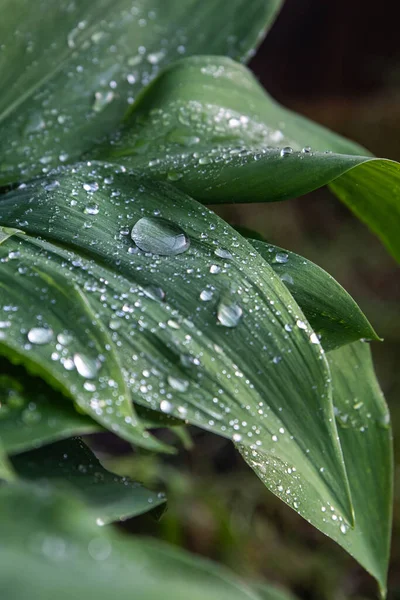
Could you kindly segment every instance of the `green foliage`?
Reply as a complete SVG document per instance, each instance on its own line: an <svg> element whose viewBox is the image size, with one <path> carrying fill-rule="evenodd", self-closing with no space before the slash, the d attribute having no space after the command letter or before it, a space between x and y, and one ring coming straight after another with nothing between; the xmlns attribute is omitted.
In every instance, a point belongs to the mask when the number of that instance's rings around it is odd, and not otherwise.
<svg viewBox="0 0 400 600"><path fill-rule="evenodd" d="M160 598L213 598L284 599L287 595L266 585L240 582L221 568L148 540L128 539L101 524L139 515L165 504L164 495L106 471L85 444L74 436L108 431L144 452L176 452L169 439L149 430L173 427L187 449L191 444L181 425L194 425L233 441L246 461L274 494L353 555L374 576L385 595L391 518L392 477L391 434L387 409L373 370L368 346L361 339L380 339L355 302L335 280L316 265L292 252L241 236L203 204L285 200L329 183L333 191L380 236L394 256L399 257L399 164L373 158L360 147L276 105L244 66L227 57L245 60L272 21L281 1L152 1L150 6L138 0L65 2L2 0L0 72L4 86L0 97L0 181L5 187L0 200L0 467L0 529L1 541L0 592L17 600L57 598ZM197 53L219 53L225 56L189 56Z"/></svg>

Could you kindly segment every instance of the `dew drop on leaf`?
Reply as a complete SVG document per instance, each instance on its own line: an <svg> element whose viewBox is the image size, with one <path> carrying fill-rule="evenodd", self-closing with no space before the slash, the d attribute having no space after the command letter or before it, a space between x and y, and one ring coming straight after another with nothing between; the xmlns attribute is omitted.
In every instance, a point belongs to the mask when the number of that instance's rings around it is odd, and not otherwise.
<svg viewBox="0 0 400 600"><path fill-rule="evenodd" d="M142 251L165 256L171 256L180 254L186 251L190 245L190 239L180 227L171 221L157 217L143 217L136 222L131 232L131 238Z"/></svg>
<svg viewBox="0 0 400 600"><path fill-rule="evenodd" d="M243 313L242 309L239 305L234 302L224 300L219 303L217 314L218 320L220 324L226 327L233 328L237 326L241 318Z"/></svg>
<svg viewBox="0 0 400 600"><path fill-rule="evenodd" d="M282 263L282 264L287 262L289 257L287 253L279 252L275 254L275 261L278 263Z"/></svg>
<svg viewBox="0 0 400 600"><path fill-rule="evenodd" d="M40 345L48 344L52 340L53 336L53 332L51 329L42 327L37 327L30 329L27 335L29 342L33 344Z"/></svg>
<svg viewBox="0 0 400 600"><path fill-rule="evenodd" d="M83 377L87 379L93 379L96 377L98 370L98 364L96 360L85 355L81 353L75 353L73 359L73 361L78 373Z"/></svg>
<svg viewBox="0 0 400 600"><path fill-rule="evenodd" d="M173 376L169 375L167 378L168 382L169 385L175 390L181 392L186 392L189 386L189 381Z"/></svg>
<svg viewBox="0 0 400 600"><path fill-rule="evenodd" d="M231 259L233 258L231 253L227 250L222 248L217 248L214 252L215 255L221 258L227 259Z"/></svg>

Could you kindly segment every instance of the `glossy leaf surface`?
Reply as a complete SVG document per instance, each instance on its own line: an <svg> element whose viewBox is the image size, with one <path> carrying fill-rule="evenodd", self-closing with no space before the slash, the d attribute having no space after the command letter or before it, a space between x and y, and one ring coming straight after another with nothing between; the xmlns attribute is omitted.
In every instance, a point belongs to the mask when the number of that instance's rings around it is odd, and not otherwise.
<svg viewBox="0 0 400 600"><path fill-rule="evenodd" d="M97 157L121 162L150 173L152 177L171 180L178 187L203 203L277 201L301 195L326 184L332 184L332 189L383 241L394 256L400 259L400 244L398 234L400 223L400 167L398 163L371 158L365 149L283 108L270 98L246 68L226 58L210 56L189 58L176 63L166 70L141 94L118 134L95 153Z"/></svg>
<svg viewBox="0 0 400 600"><path fill-rule="evenodd" d="M363 338L375 340L379 339L367 319L353 299L335 279L316 264L292 252L261 241L251 240L252 245L270 265L287 287L301 308L314 330L320 338L322 346L328 351Z"/></svg>
<svg viewBox="0 0 400 600"><path fill-rule="evenodd" d="M20 454L12 459L12 464L19 477L30 480L38 481L40 485L63 484L67 483L82 499L90 509L97 523L103 525L118 520L130 518L147 512L165 503L165 495L150 491L141 485L125 477L120 477L104 469L98 460L85 444L78 437L69 440L56 443L38 450Z"/></svg>
<svg viewBox="0 0 400 600"><path fill-rule="evenodd" d="M280 0L232 0L227 4L222 0L149 0L82 0L73 3L68 0L37 0L3 0L0 33L2 48L0 60L0 76L2 83L0 98L0 185L28 178L34 174L46 172L53 166L76 160L97 141L114 130L140 89L150 81L162 67L182 56L208 52L226 54L238 59L245 59L257 43L281 4Z"/></svg>
<svg viewBox="0 0 400 600"><path fill-rule="evenodd" d="M351 511L331 402L328 369L322 348L301 311L281 281L247 241L214 214L168 185L147 183L117 166L94 164L63 170L6 195L0 204L0 221L3 225L23 227L27 235L15 234L0 246L6 258L16 251L27 272L20 274L16 260L5 260L3 268L14 285L35 289L38 273L58 273L61 288L84 293L95 324L99 325L122 368L121 372L134 402L225 436L248 447L261 448L279 462L295 461L304 486L309 490L310 504L328 500L351 522ZM58 306L38 298L44 325L52 327L55 338L32 353L21 333L35 324L38 302L19 306L2 343L20 345L21 360L44 356L46 370L56 379L64 380L65 361L69 356L68 345L65 354L54 359L55 340L65 323L52 322ZM90 415L107 428L113 425L113 406L99 397ZM72 338L83 335L83 329L75 317L67 319ZM81 383L78 368L67 372L68 381ZM88 383L102 389L102 369ZM114 363L109 366L103 362L104 377ZM164 255L149 252L152 243L158 251ZM144 252L133 241L132 236L144 247ZM252 349L245 356L241 348ZM50 301L53 292L45 290Z"/></svg>
<svg viewBox="0 0 400 600"><path fill-rule="evenodd" d="M293 498L292 489L297 487L296 481L297 476L292 469L281 469L281 479L278 485L272 469L278 468L261 452L243 450L244 458L270 490L300 513L304 510L308 513L307 520L343 547L378 581L382 594L385 595L390 541L393 473L390 421L388 410L374 373L369 346L362 342L356 342L329 353L328 358L332 375L333 397L339 435L347 469L354 508L355 520L355 529L348 528L328 503L321 504L318 511L310 516L305 497Z"/></svg>
<svg viewBox="0 0 400 600"><path fill-rule="evenodd" d="M75 497L53 491L46 487L27 485L0 486L0 534L2 542L0 546L0 593L2 598L41 600L75 600L88 597L104 600L114 597L120 600L130 600L134 597L144 600L174 600L186 598L193 600L203 600L205 589L210 600L261 600L259 596L227 570L203 559L149 539L127 537L110 527L100 528L94 522L93 516ZM266 591L262 596L263 600L275 600L274 590L270 597Z"/></svg>

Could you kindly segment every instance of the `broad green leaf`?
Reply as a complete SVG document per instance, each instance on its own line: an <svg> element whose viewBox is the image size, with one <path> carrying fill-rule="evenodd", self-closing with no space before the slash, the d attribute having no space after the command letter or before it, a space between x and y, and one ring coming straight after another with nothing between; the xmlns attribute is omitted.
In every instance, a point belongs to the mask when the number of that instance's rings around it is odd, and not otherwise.
<svg viewBox="0 0 400 600"><path fill-rule="evenodd" d="M0 487L0 594L2 598L17 600L80 600L84 598L131 600L135 598L142 600L204 600L205 591L209 600L262 600L259 596L226 569L211 562L150 539L127 537L110 527L104 528L96 526L92 516L75 497L48 488L19 484ZM263 592L263 600L275 600L273 588L271 595Z"/></svg>
<svg viewBox="0 0 400 600"><path fill-rule="evenodd" d="M246 58L260 39L281 4L281 0L231 0L228 4L223 0L113 0L81 0L74 2L67 0L3 0L1 7L0 37L2 45L0 61L0 77L2 84L0 99L0 184L26 179L33 174L47 172L50 167L76 160L96 142L114 130L140 89L155 77L160 68L183 55L210 52L225 54L240 59Z"/></svg>
<svg viewBox="0 0 400 600"><path fill-rule="evenodd" d="M308 513L307 520L343 547L378 581L381 592L385 596L390 541L393 479L392 446L389 413L374 373L369 346L362 342L356 342L329 353L328 358L332 376L333 397L340 441L348 473L355 517L355 529L349 529L328 503L321 504L318 511L310 517L308 506L308 496L307 492L297 498L295 508L301 515L303 510ZM271 491L293 507L292 489L297 487L296 481L297 475L292 469L282 470L279 486L271 471L273 464L262 452L243 450L245 459Z"/></svg>
<svg viewBox="0 0 400 600"><path fill-rule="evenodd" d="M165 495L153 492L125 477L119 477L104 469L89 448L77 437L69 440L56 443L41 449L17 455L12 460L12 464L18 476L38 481L40 485L66 482L79 494L91 511L98 524L103 525L111 522L136 516L147 512L165 503Z"/></svg>
<svg viewBox="0 0 400 600"><path fill-rule="evenodd" d="M122 128L112 140L97 150L96 158L118 161L146 172L153 177L171 180L179 188L203 203L277 201L301 195L326 184L380 237L394 256L400 260L400 243L398 233L400 226L400 165L391 161L374 159L361 147L283 108L267 95L250 72L244 67L226 58L210 56L184 59L167 68L137 99Z"/></svg>
<svg viewBox="0 0 400 600"><path fill-rule="evenodd" d="M27 375L23 369L0 359L0 439L7 454L12 454L35 448L47 443L75 435L89 434L101 430L97 423L88 417L76 411L70 402L59 393L49 387L41 379Z"/></svg>
<svg viewBox="0 0 400 600"><path fill-rule="evenodd" d="M89 415L100 424L128 440L152 449L160 449L164 446L149 435L144 429L134 412L115 346L108 330L95 315L84 291L75 284L67 281L51 262L34 263L34 257L23 257L18 249L12 251L8 244L17 244L17 233L0 245L1 269L0 289L1 293L2 325L0 341L0 354L17 363L22 363L33 373L42 377L50 384L74 400L81 411Z"/></svg>
<svg viewBox="0 0 400 600"><path fill-rule="evenodd" d="M256 240L250 240L252 245L270 265L279 276L302 309L310 324L320 338L322 346L328 351L363 338L375 340L379 339L365 316L352 298L334 278L314 263L290 251Z"/></svg>
<svg viewBox="0 0 400 600"><path fill-rule="evenodd" d="M114 165L90 163L62 169L6 195L0 203L0 224L24 227L25 235L14 235L0 246L6 257L17 252L26 272L21 275L14 260L5 261L4 268L15 285L35 289L36 273L53 273L63 280L62 289L83 290L90 309L116 353L134 402L199 426L254 448L261 448L276 461L295 463L303 485L310 492L310 510L329 500L350 522L352 517L341 453L334 421L330 392L329 373L323 349L300 309L279 278L248 242L213 213L169 185L148 183ZM6 337L29 327L38 309L36 296L32 296L29 308L15 300L19 310L8 317L17 323L3 331ZM53 322L53 303L40 301L40 312L44 324ZM61 356L46 362L46 369L56 377L63 377ZM52 327L55 337L43 346L43 356L52 356L61 324L54 323ZM22 337L19 341L22 360L37 355L37 350L26 349L26 339ZM69 329L73 337L82 333L75 328L76 319L69 319ZM67 372L71 382L81 380L75 369ZM99 402L98 410L107 412L107 406Z"/></svg>

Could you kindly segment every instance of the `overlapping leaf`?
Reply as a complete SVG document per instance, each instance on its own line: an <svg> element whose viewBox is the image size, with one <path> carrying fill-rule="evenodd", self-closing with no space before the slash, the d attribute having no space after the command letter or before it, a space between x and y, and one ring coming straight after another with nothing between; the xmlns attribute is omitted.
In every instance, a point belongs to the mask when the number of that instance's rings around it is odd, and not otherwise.
<svg viewBox="0 0 400 600"><path fill-rule="evenodd" d="M113 131L139 90L150 81L162 67L183 55L207 52L226 54L238 59L245 59L260 38L281 4L281 0L231 0L228 5L222 0L149 0L82 0L78 2L45 0L3 0L1 10L0 36L2 47L0 62L0 76L2 83L0 98L0 184L18 181L34 174L48 171L49 167L76 160L98 140Z"/></svg>
<svg viewBox="0 0 400 600"><path fill-rule="evenodd" d="M109 345L116 353L134 402L167 413L228 437L249 447L261 448L274 460L295 464L311 510L328 500L344 518L351 520L344 469L333 420L328 371L322 348L300 309L276 274L243 238L211 212L168 185L147 183L118 167L98 163L64 169L8 194L0 204L0 223L23 228L28 235L14 234L1 245L3 256L2 268L16 289L36 290L38 274L58 273L60 290L83 290L96 327L100 324ZM65 323L51 322L58 310L52 301L53 289L45 288L47 304L31 302L32 308L21 302L3 335L29 361L44 360L43 368L56 379L65 380L63 360L70 356L67 344L65 354L52 358L58 334L65 331ZM54 337L38 351L26 345L26 333L41 314L41 325L53 328ZM113 406L99 398L91 415L105 426L113 426ZM83 329L75 317L67 320L72 338L83 336ZM90 383L97 387L108 376L106 361ZM84 381L75 368L67 372L68 381ZM18 273L18 265L24 264L25 273ZM141 249L130 239L134 227L134 236ZM87 411L85 401L79 405Z"/></svg>
<svg viewBox="0 0 400 600"><path fill-rule="evenodd" d="M115 346L108 330L96 316L82 288L73 283L66 282L60 270L50 262L43 264L35 263L35 256L29 257L20 252L16 241L16 250L11 250L9 245L15 242L13 236L0 245L0 255L2 260L0 286L3 317L0 344L0 354L23 365L74 400L81 410L91 416L102 425L128 440L153 449L163 447L146 432L134 412Z"/></svg>
<svg viewBox="0 0 400 600"><path fill-rule="evenodd" d="M178 187L203 203L276 201L298 196L326 184L365 222L380 236L394 256L400 259L400 246L398 232L400 225L400 167L398 163L371 158L363 148L279 106L268 96L248 70L229 59L211 56L186 58L169 67L139 97L121 129L110 144L106 144L96 152L98 158L116 160L150 173L154 177L171 180Z"/></svg>
<svg viewBox="0 0 400 600"><path fill-rule="evenodd" d="M144 600L175 600L179 599L204 600L205 589L210 600L260 600L260 596L226 569L200 558L152 540L128 538L110 528L102 528L95 525L92 514L86 511L80 502L72 496L32 485L11 485L0 489L0 510L2 517L0 524L0 594L2 598L41 600L74 600L88 597L100 600L108 600L113 597L123 600L130 600L134 597ZM269 594L265 585L262 598L266 600L276 600L275 589Z"/></svg>
<svg viewBox="0 0 400 600"><path fill-rule="evenodd" d="M334 278L316 264L294 253L258 240L251 240L252 245L270 265L287 287L301 308L314 330L319 336L325 351L331 350L363 338L374 340L379 339L367 319L353 299Z"/></svg>
<svg viewBox="0 0 400 600"><path fill-rule="evenodd" d="M14 365L0 358L0 437L4 450L8 455L35 448L47 443L76 435L88 434L101 430L98 424L88 417L74 409L70 401L48 386L39 378L27 375L23 368Z"/></svg>
<svg viewBox="0 0 400 600"><path fill-rule="evenodd" d="M125 477L119 477L104 469L94 455L84 443L76 437L69 440L56 443L42 449L20 454L12 459L12 464L18 476L30 480L36 480L42 485L50 485L59 482L64 486L66 483L80 495L90 509L97 523L103 525L111 522L136 516L147 512L165 503L165 494L153 492Z"/></svg>
<svg viewBox="0 0 400 600"><path fill-rule="evenodd" d="M262 480L275 494L302 514L303 509L308 514L307 519L315 526L347 550L378 581L383 597L386 591L386 576L388 565L391 527L392 486L393 470L389 413L374 373L369 346L362 342L356 342L327 354L332 376L333 397L340 441L348 474L355 515L355 529L348 528L328 503L321 504L317 512L310 514L306 496L297 493L297 473L292 469L276 465L260 451L243 449L244 458ZM276 476L273 469L281 473L279 481ZM296 499L292 496L296 489Z"/></svg>

